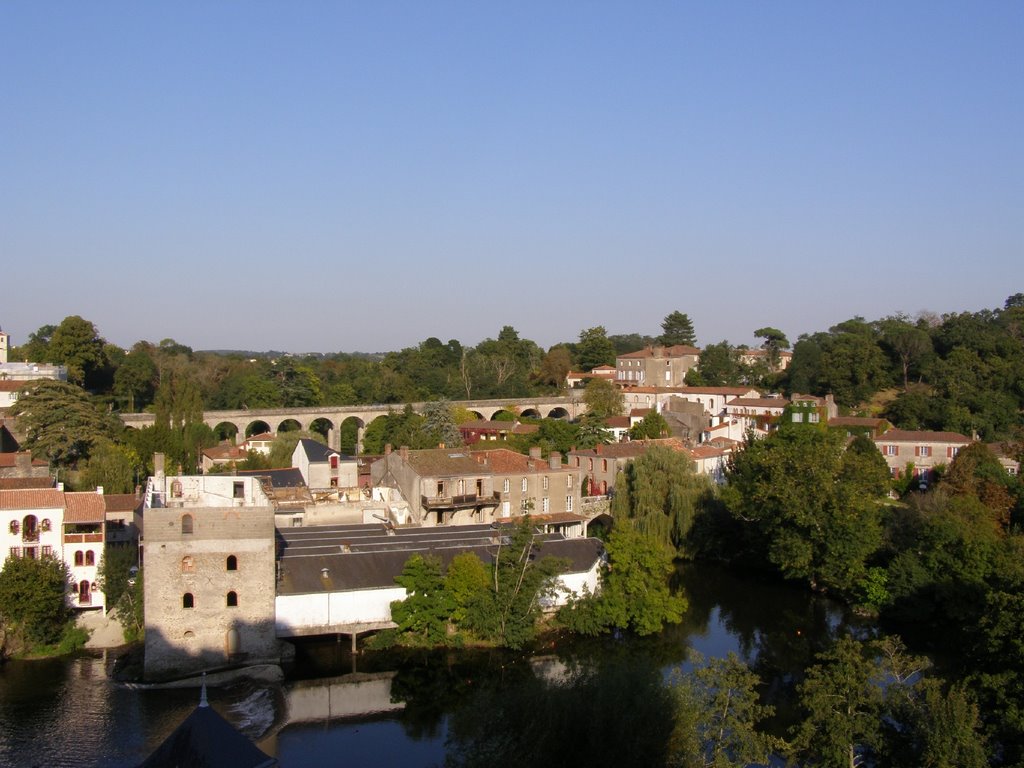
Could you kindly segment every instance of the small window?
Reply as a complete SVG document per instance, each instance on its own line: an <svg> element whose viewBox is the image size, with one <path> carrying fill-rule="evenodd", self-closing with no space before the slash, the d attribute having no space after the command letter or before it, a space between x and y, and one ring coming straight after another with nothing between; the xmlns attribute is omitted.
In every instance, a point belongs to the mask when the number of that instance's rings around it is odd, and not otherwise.
<svg viewBox="0 0 1024 768"><path fill-rule="evenodd" d="M333 470L337 470L339 466L338 456L332 455L330 458L330 468Z"/></svg>
<svg viewBox="0 0 1024 768"><path fill-rule="evenodd" d="M95 553L91 550L85 552L85 566L95 566Z"/></svg>
<svg viewBox="0 0 1024 768"><path fill-rule="evenodd" d="M226 560L226 571L237 571L237 557L233 555L229 555Z"/></svg>
<svg viewBox="0 0 1024 768"><path fill-rule="evenodd" d="M803 420L803 414L799 412L794 412L792 415L792 422L797 423L801 423Z"/></svg>
<svg viewBox="0 0 1024 768"><path fill-rule="evenodd" d="M503 480L503 492L508 493L510 490L510 480L506 478L506 479Z"/></svg>
<svg viewBox="0 0 1024 768"><path fill-rule="evenodd" d="M81 551L76 551L74 554L74 564L77 568L84 565L84 553Z"/></svg>
<svg viewBox="0 0 1024 768"><path fill-rule="evenodd" d="M238 601L237 592L231 591L227 593L226 602L227 607L238 607Z"/></svg>
<svg viewBox="0 0 1024 768"><path fill-rule="evenodd" d="M184 514L181 519L181 534L193 534L193 516L189 514Z"/></svg>
<svg viewBox="0 0 1024 768"><path fill-rule="evenodd" d="M189 573L194 571L194 561L193 556L189 555L182 558L181 563L181 573Z"/></svg>
<svg viewBox="0 0 1024 768"><path fill-rule="evenodd" d="M544 476L542 482L542 487L544 491L548 490L549 486L549 478L548 476Z"/></svg>
<svg viewBox="0 0 1024 768"><path fill-rule="evenodd" d="M526 492L528 491L528 480L525 476L521 481L521 491L525 493Z"/></svg>
<svg viewBox="0 0 1024 768"><path fill-rule="evenodd" d="M574 485L573 480L573 475L570 473L566 475L566 487L571 489Z"/></svg>
<svg viewBox="0 0 1024 768"><path fill-rule="evenodd" d="M237 481L233 483L233 497L236 499L245 499L245 485L244 481Z"/></svg>
<svg viewBox="0 0 1024 768"><path fill-rule="evenodd" d="M607 472L608 470L608 463L607 459L603 459L602 462L602 472Z"/></svg>
<svg viewBox="0 0 1024 768"><path fill-rule="evenodd" d="M192 593L184 593L182 600L182 607L185 609L189 609L194 608L194 597Z"/></svg>
<svg viewBox="0 0 1024 768"><path fill-rule="evenodd" d="M544 497L542 500L542 513L548 513L550 510L550 501L548 497Z"/></svg>
<svg viewBox="0 0 1024 768"><path fill-rule="evenodd" d="M573 496L569 494L566 498L566 512L573 512Z"/></svg>

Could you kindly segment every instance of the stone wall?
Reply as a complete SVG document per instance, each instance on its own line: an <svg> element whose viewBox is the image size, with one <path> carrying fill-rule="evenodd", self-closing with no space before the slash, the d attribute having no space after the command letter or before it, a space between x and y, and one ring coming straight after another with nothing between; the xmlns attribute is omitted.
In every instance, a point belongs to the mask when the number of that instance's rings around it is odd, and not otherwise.
<svg viewBox="0 0 1024 768"><path fill-rule="evenodd" d="M274 629L275 591L275 543L274 512L271 506L215 507L183 507L149 508L145 510L145 560L144 579L146 630L145 653L145 677L149 680L181 676L231 663L254 663L278 659L278 646Z"/></svg>

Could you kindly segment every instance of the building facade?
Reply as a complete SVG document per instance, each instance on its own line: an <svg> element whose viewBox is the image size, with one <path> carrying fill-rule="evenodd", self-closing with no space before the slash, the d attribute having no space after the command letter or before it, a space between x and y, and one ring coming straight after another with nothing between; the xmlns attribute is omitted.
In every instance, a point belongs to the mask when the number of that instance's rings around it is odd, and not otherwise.
<svg viewBox="0 0 1024 768"><path fill-rule="evenodd" d="M232 663L276 661L279 656L274 627L275 591L275 543L274 510L256 477L218 476L163 476L161 460L157 461L157 473L149 482L144 501L145 541L145 678L151 680L214 668Z"/></svg>

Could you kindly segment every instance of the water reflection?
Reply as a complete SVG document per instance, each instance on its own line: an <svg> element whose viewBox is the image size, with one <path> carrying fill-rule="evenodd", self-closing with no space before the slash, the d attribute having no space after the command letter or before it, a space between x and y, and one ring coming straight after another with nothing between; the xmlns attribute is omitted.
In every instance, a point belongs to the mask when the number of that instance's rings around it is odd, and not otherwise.
<svg viewBox="0 0 1024 768"><path fill-rule="evenodd" d="M678 583L688 594L689 610L683 623L654 637L561 638L527 654L491 651L368 653L352 658L346 645L328 641L302 643L287 682L279 687L243 685L211 691L211 705L286 766L348 765L477 766L582 764L653 764L663 761L671 732L670 707L663 683L672 668L684 663L690 648L712 657L736 651L764 680L763 696L778 709L770 729L781 734L792 719L794 689L804 667L835 633L856 624L834 604L796 589L703 565L680 568ZM104 659L84 655L76 659L10 663L0 670L0 765L137 765L192 709L197 702L195 690L136 691L110 684Z"/></svg>

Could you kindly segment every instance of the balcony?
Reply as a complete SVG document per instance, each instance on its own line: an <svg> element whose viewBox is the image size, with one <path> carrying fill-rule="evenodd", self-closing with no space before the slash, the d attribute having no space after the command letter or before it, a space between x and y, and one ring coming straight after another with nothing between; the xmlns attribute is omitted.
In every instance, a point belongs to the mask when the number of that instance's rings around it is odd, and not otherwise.
<svg viewBox="0 0 1024 768"><path fill-rule="evenodd" d="M424 509L432 510L435 509L456 509L474 507L480 503L480 496L476 493L456 496L437 496L433 497L421 496L421 504Z"/></svg>
<svg viewBox="0 0 1024 768"><path fill-rule="evenodd" d="M39 530L35 529L29 530L27 529L22 532L21 538L22 542L39 542Z"/></svg>
<svg viewBox="0 0 1024 768"><path fill-rule="evenodd" d="M79 543L101 543L105 540L101 531L94 533L64 533L64 544Z"/></svg>

